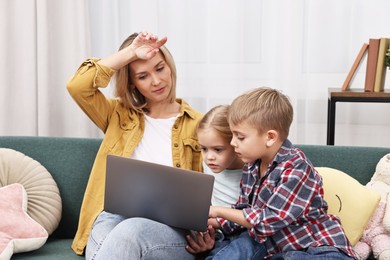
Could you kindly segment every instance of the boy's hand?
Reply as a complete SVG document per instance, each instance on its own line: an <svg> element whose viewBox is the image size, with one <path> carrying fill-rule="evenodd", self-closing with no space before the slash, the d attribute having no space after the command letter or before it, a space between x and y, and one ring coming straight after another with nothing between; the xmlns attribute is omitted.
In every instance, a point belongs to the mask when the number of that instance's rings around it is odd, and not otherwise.
<svg viewBox="0 0 390 260"><path fill-rule="evenodd" d="M186 250L191 253L194 254L202 253L210 250L214 247L215 241L215 229L211 226L209 224L207 232L197 232L194 239L191 235L187 235L187 239L188 243L186 247Z"/></svg>

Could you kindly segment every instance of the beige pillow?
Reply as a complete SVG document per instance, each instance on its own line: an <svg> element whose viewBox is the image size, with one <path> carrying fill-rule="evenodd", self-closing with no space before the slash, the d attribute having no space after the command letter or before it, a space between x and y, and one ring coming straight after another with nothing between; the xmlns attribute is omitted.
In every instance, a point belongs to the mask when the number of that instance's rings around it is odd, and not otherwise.
<svg viewBox="0 0 390 260"><path fill-rule="evenodd" d="M0 148L0 187L9 185L15 183L21 183L26 191L28 200L27 207L27 214L46 229L49 235L57 228L61 218L62 208L62 203L58 187L55 181L49 172L37 161L29 157L18 151L6 148Z"/></svg>
<svg viewBox="0 0 390 260"><path fill-rule="evenodd" d="M368 189L346 173L336 169L325 167L316 167L316 169L323 179L324 191L324 196L329 206L328 213L338 216L340 219L345 232L351 244L354 245L359 241L367 224L375 210L380 200L380 196L376 193Z"/></svg>

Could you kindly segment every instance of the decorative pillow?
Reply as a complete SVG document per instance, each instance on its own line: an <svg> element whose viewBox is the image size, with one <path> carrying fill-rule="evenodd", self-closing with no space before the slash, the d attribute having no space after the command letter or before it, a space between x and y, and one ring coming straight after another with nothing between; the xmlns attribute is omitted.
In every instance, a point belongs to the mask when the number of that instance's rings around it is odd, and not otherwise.
<svg viewBox="0 0 390 260"><path fill-rule="evenodd" d="M380 200L380 196L376 193L368 189L346 173L336 169L325 167L316 167L316 169L323 179L324 191L324 196L329 206L328 213L335 215L339 217L343 226L345 232L351 244L354 245L358 242L362 235L364 230L376 208Z"/></svg>
<svg viewBox="0 0 390 260"><path fill-rule="evenodd" d="M62 208L62 203L58 187L51 175L39 162L29 157L18 151L6 148L0 148L0 187L15 183L19 183L22 184L27 193L28 200L27 207L27 214L31 217L46 229L49 235L57 228L61 218Z"/></svg>
<svg viewBox="0 0 390 260"><path fill-rule="evenodd" d="M40 248L46 241L48 237L48 234L44 227L43 227L26 213L27 207L27 195L24 188L21 184L15 183L10 185L0 188L0 259L10 259L13 253L25 252Z"/></svg>

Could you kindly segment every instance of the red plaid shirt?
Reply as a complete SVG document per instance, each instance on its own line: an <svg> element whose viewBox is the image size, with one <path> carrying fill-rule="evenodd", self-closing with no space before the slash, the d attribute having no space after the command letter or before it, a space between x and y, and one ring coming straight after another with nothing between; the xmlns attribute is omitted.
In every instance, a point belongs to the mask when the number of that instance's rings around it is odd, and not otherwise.
<svg viewBox="0 0 390 260"><path fill-rule="evenodd" d="M310 247L327 246L334 246L350 256L356 257L344 232L338 217L327 214L328 207L323 195L322 178L316 171L311 163L301 150L292 146L291 142L286 140L274 159L272 164L270 164L264 177L259 178L259 169L260 161L245 165L241 182L241 191L238 201L232 208L242 209L246 220L254 226L248 233L259 243L265 243L269 257L277 253L295 250L304 250ZM244 227L233 222L218 218L224 232L228 234Z"/></svg>

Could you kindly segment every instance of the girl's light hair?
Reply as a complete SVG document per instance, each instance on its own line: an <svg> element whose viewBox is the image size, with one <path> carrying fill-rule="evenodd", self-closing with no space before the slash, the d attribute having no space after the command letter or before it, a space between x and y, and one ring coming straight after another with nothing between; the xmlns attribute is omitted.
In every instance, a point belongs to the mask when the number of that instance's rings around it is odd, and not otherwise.
<svg viewBox="0 0 390 260"><path fill-rule="evenodd" d="M232 138L232 133L230 130L229 124L227 120L227 115L229 106L227 105L220 105L211 109L204 115L202 119L199 123L197 129L197 131L205 129L213 128L214 129L221 135L221 137L225 139L230 143L230 142Z"/></svg>
<svg viewBox="0 0 390 260"><path fill-rule="evenodd" d="M115 92L114 94L121 102L127 108L133 109L141 113L147 110L147 103L145 98L132 84L133 81L131 77L130 70L130 66L128 63L127 65L118 70L115 77L116 84L115 87ZM173 103L176 98L176 79L177 75L175 63L173 58L171 54L167 48L164 45L159 48L162 55L171 72L172 86L168 97L170 102ZM120 50L130 45L134 40L137 37L138 33L133 33L123 42L119 49Z"/></svg>
<svg viewBox="0 0 390 260"><path fill-rule="evenodd" d="M286 139L289 133L289 129L293 119L293 109L288 97L277 90L266 87L259 87L261 88L256 88L245 93L234 99L229 109L228 118L229 123L233 125L237 125L245 121L246 123L258 129L260 133L264 133L269 130L275 130L279 133L282 140Z"/></svg>

